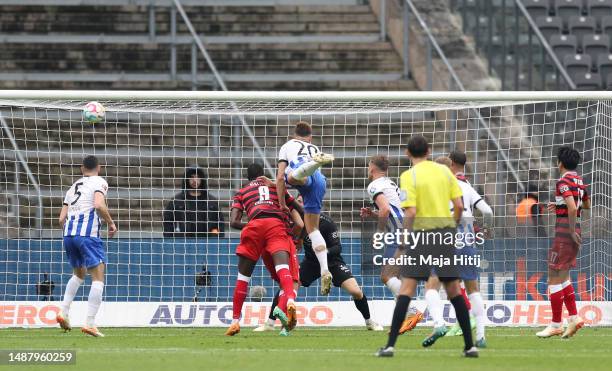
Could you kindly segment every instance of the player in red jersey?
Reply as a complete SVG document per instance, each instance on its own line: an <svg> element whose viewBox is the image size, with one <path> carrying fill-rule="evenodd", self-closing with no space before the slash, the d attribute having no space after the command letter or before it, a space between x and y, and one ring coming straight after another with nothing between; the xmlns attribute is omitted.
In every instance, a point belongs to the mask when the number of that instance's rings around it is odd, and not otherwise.
<svg viewBox="0 0 612 371"><path fill-rule="evenodd" d="M293 276L291 271L292 261L295 254L295 246L288 229L288 216L281 208L275 186L270 186L257 178L264 175L263 167L258 164L252 164L247 167L247 177L249 182L235 194L231 212L231 226L242 230L239 244L236 250L239 259L238 264L238 274L233 297L233 317L232 324L225 334L231 336L240 332L239 321L242 307L247 295L248 283L257 262L262 255L270 254L273 264L273 270L268 261L267 266L273 278L277 280L283 292L275 314L281 321L286 329L290 331L296 322L295 294L293 284L300 277L293 277L298 268L294 267ZM285 191L283 196L286 204L299 208L292 196ZM291 216L295 219L296 214L301 226L301 219L297 210L291 210ZM247 215L249 221L244 225L241 220L244 211Z"/></svg>
<svg viewBox="0 0 612 371"><path fill-rule="evenodd" d="M574 290L570 278L569 269L576 267L576 258L580 248L581 238L579 221L581 210L590 208L590 200L583 180L575 171L580 161L580 154L574 149L568 146L562 146L558 152L558 166L561 176L555 186L555 202L548 205L550 210L556 212L555 236L548 255L548 276L549 298L553 315L551 324L535 335L539 337L548 337L560 335L564 338L568 338L572 336L584 325L584 321L577 315L576 303ZM570 316L566 330L562 330L562 317L563 303L566 307Z"/></svg>

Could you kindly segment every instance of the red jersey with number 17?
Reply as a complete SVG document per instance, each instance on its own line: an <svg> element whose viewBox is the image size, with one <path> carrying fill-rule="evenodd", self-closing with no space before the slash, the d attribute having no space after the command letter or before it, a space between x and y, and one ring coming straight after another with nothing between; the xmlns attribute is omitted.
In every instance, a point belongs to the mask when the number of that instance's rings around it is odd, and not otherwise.
<svg viewBox="0 0 612 371"><path fill-rule="evenodd" d="M556 213L555 233L556 237L572 239L569 233L569 223L568 210L565 201L565 197L573 197L577 207L577 218L575 231L579 234L580 230L579 220L581 213L582 203L588 200L589 198L583 179L576 172L570 171L562 175L562 177L557 181L555 189Z"/></svg>
<svg viewBox="0 0 612 371"><path fill-rule="evenodd" d="M278 197L275 186L269 187L262 182L256 180L250 182L238 191L234 197L232 207L246 212L247 216L249 220L270 217L277 218L287 222L287 214L281 210ZM285 192L285 199L287 206L295 200L288 192Z"/></svg>

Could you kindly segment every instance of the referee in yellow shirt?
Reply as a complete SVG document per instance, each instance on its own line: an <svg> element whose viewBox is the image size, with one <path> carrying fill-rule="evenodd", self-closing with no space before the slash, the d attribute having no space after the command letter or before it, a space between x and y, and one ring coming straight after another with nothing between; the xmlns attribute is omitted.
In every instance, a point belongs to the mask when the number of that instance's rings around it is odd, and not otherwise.
<svg viewBox="0 0 612 371"><path fill-rule="evenodd" d="M456 179L447 167L428 160L429 146L426 139L420 135L411 137L407 147L407 154L412 164L412 168L404 172L400 178L402 206L405 210L403 226L406 232L413 233L409 236L403 234L402 240L403 258L400 268L402 283L396 303L387 345L375 354L381 357L393 357L395 343L411 299L415 294L418 281L426 281L432 273L439 277L455 310L457 319L463 332L465 346L463 354L467 357L478 357L478 351L473 342L468 309L460 291L458 273L454 264L456 225L460 220L463 209L462 192ZM453 203L453 215L448 206Z"/></svg>

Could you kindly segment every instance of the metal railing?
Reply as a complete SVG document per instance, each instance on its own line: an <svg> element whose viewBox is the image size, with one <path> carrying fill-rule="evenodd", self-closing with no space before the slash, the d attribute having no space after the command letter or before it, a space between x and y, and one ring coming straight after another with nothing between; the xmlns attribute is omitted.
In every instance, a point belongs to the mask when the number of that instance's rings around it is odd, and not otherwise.
<svg viewBox="0 0 612 371"><path fill-rule="evenodd" d="M432 90L433 82L433 65L432 48L435 50L447 69L450 77L449 86L450 91L454 87L458 90L465 91L465 87L459 78L454 68L449 61L444 52L433 35L429 27L411 0L404 0L403 12L404 30L403 38L404 42L404 57L405 69L410 69L409 62L409 31L408 22L410 18L410 13L414 15L420 27L426 35L427 55L426 61L427 65L426 69L427 73L426 81L427 90ZM519 176L517 171L512 164L508 156L499 143L498 139L491 129L489 125L477 109L472 109L480 126L485 129L489 139L494 145L501 157L501 159L521 190L524 191L525 187ZM476 157L474 164L478 167L478 158ZM453 121L453 126L456 126L456 116ZM473 151L478 157L479 150ZM477 139L474 144L478 145Z"/></svg>
<svg viewBox="0 0 612 371"><path fill-rule="evenodd" d="M213 75L216 84L222 91L228 91L227 87L217 69L204 44L203 39L195 30L180 1L181 0L173 0L176 8L180 14L184 22L193 38L195 44L201 53ZM253 132L246 122L243 115L239 114L238 106L233 102L231 102L232 108L236 111L238 119L242 128L251 141L255 149L263 162L266 169L273 178L276 176L276 170L272 168L256 138ZM234 134L235 142L234 144L235 148L240 148L241 133L237 129ZM197 58L193 57L194 53L192 47L192 74L197 75ZM237 173L233 175L237 182L241 179L240 172L240 166L235 166Z"/></svg>
<svg viewBox="0 0 612 371"><path fill-rule="evenodd" d="M36 209L36 222L37 237L42 238L43 211L42 192L38 181L29 167L27 161L19 148L11 129L0 111L0 123L13 148L17 161L15 164L15 185L16 189L15 204L14 206L16 211L15 213L18 220L20 220L20 211L19 213L20 205L19 198L21 195L19 189L20 182L19 175L20 171L19 164L23 167L29 180L36 191L38 207Z"/></svg>

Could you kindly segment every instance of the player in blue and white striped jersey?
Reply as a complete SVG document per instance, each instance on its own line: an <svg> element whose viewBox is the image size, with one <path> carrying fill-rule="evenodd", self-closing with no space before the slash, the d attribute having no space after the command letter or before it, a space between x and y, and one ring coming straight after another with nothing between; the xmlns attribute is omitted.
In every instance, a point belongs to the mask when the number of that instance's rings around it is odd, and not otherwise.
<svg viewBox="0 0 612 371"><path fill-rule="evenodd" d="M83 176L72 185L66 194L61 212L59 217L59 221L63 228L63 237L64 247L69 261L73 269L73 275L67 284L61 307L62 312L57 315L56 320L65 331L71 330L69 315L70 306L79 288L83 283L87 272L92 276L92 284L88 299L88 308L86 324L82 329L83 333L96 337L105 336L95 327L95 318L101 304L104 285L104 275L105 265L107 261L103 243L100 237L101 217L108 226L108 234L110 238L116 233L117 229L109 212L106 202L106 196L108 189L108 184L99 174L101 168L98 159L94 156L88 156L83 159L81 169Z"/></svg>
<svg viewBox="0 0 612 371"><path fill-rule="evenodd" d="M387 176L389 164L388 158L382 154L371 157L368 168L368 179L371 181L367 188L367 193L375 209L368 207L361 209L360 214L362 218L375 218L378 220L377 227L377 232L382 233L393 233L397 230L403 228L403 223L404 211L401 206L400 191L396 183ZM394 297L398 297L401 284L399 277L399 266L387 265L383 265L381 269L381 280L392 293ZM403 324L400 330L400 335L414 328L423 318L423 314L415 308L411 307ZM390 245L385 247L384 257L389 258L399 256L397 245Z"/></svg>

